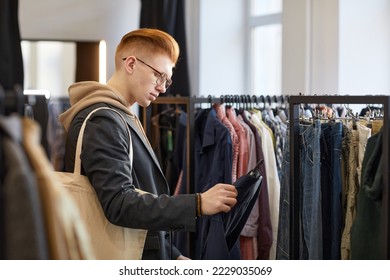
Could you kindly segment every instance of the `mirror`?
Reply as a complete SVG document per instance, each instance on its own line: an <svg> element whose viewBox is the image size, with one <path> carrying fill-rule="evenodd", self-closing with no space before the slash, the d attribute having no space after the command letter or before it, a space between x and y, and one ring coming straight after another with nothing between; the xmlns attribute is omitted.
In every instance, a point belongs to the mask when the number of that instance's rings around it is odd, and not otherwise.
<svg viewBox="0 0 390 280"><path fill-rule="evenodd" d="M60 98L68 96L68 88L72 83L80 81L89 80L101 81L101 79L105 79L105 44L101 42L84 42L62 41L36 40L21 40L24 69L24 90L25 94L43 94L48 98Z"/></svg>

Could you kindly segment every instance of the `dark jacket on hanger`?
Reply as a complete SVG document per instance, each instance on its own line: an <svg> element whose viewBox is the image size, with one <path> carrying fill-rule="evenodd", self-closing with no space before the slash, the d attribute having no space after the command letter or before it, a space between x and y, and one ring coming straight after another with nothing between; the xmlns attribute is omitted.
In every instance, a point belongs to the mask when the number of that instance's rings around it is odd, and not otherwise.
<svg viewBox="0 0 390 280"><path fill-rule="evenodd" d="M195 119L194 129L196 134L194 139L195 143L195 169L194 180L195 192L204 192L215 184L220 182L232 184L232 143L229 131L219 120L214 109L204 110L199 111ZM197 223L197 231L195 237L195 259L239 259L239 252L236 247L231 253L224 240L225 232L223 221L223 214L216 215L205 217Z"/></svg>

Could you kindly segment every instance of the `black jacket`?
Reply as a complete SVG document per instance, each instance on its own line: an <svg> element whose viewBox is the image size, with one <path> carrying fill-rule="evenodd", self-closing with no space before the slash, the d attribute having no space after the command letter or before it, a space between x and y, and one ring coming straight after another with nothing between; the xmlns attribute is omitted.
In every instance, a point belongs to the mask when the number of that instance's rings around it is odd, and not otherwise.
<svg viewBox="0 0 390 280"><path fill-rule="evenodd" d="M169 235L167 231L176 230L195 231L195 194L175 196L169 196L169 187L151 147L148 143L135 118L112 106L104 103L97 103L80 111L73 120L68 132L66 148L66 170L73 173L75 148L80 128L87 115L95 108L105 106L117 109L125 118L130 129L134 154L132 162L130 162L128 153L130 141L127 131L120 116L110 110L101 110L95 113L86 125L81 155L82 173L86 175L95 189L104 211L109 221L117 225L126 227L147 229L148 233L144 250L143 259L170 259ZM156 195L139 195L133 188L138 188ZM180 253L177 248L172 248L172 258L176 259Z"/></svg>

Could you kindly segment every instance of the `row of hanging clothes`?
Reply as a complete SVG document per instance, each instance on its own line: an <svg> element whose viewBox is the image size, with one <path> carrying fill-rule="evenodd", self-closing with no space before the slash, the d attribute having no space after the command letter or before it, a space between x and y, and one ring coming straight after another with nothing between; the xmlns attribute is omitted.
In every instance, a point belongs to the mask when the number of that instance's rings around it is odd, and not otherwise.
<svg viewBox="0 0 390 280"><path fill-rule="evenodd" d="M194 133L191 139L194 143L193 160L193 177L194 187L190 192L202 192L217 183L227 183L231 184L256 166L257 162L264 161L260 168L263 178L261 190L249 217L244 221L245 225L235 245L228 253L224 248L215 247L215 242L211 242L206 239L216 234L204 229L209 227L210 221L198 222L198 228L192 241L194 250L192 257L196 259L275 259L278 222L281 167L283 163L282 152L286 144L286 135L288 115L288 97L282 96L224 96L216 98L210 96L206 98L193 98L191 107L195 110L194 119L192 124ZM186 144L187 112L175 105L151 117L152 127L152 145L161 157L161 163L169 178L177 178L171 182L172 194L179 194L188 193L186 165L188 161L186 150ZM178 233L175 240L177 246L183 253L187 253L189 240Z"/></svg>
<svg viewBox="0 0 390 280"><path fill-rule="evenodd" d="M39 98L31 102L31 97L24 96L23 91L19 86L13 89L4 91L0 88L0 192L0 254L0 259L11 260L84 259L90 259L94 257L89 242L89 234L70 196L56 180L52 172L54 168L50 161L42 139L46 139L44 123L39 123L40 116L38 111L43 109L38 106ZM46 106L43 111L47 113ZM45 101L44 106L48 105Z"/></svg>
<svg viewBox="0 0 390 280"><path fill-rule="evenodd" d="M383 105L363 105L360 112L355 112L346 104L300 104L299 121L299 140L292 149L299 149L299 158L290 164L300 163L299 184L299 205L295 205L299 214L297 229L295 233L300 236L295 248L299 259L335 260L360 259L384 259L382 248L387 244L382 244L381 211L382 192L383 188L381 159L382 155L383 113ZM277 259L290 259L293 252L289 252L291 211L290 202L290 188L286 182L281 189L281 203L279 223ZM290 177L289 155L290 147L282 154L287 163L284 167L283 175L286 179Z"/></svg>
<svg viewBox="0 0 390 280"><path fill-rule="evenodd" d="M228 254L217 257L228 259L291 259L290 242L292 238L290 230L291 213L289 191L290 187L289 100L289 96L230 96L212 97L206 98L194 98L187 110L194 108L196 117L189 123L187 119L187 112L181 106L175 105L152 117L152 123L155 131L152 144L159 152L162 165L171 180L172 194L203 191L217 182L232 183L261 159L265 160L262 166L263 184L257 202L245 224L237 243ZM383 106L370 104L355 112L346 104L311 104L301 104L300 113L300 143L295 145L300 149L301 185L302 194L299 205L300 227L299 259L348 259L369 256L371 251L357 248L365 243L356 242L355 256L351 255L351 230L355 222L355 239L360 241L366 230L363 222L355 221L358 193L362 178L369 180L373 179L373 174L362 174L368 141L373 136L371 141L380 145L383 122ZM191 240L177 232L175 236L175 245L189 256L188 243L192 243L194 250L192 257L196 259L204 259L204 225L198 225L197 232ZM193 161L187 159L186 132L189 124L193 130L192 139L194 148L189 155ZM192 170L193 189L189 189L188 184L186 166L193 162ZM210 250L219 251L215 246L210 246ZM213 258L212 253L206 256ZM166 105L170 102L167 97ZM212 231L206 234L213 235Z"/></svg>

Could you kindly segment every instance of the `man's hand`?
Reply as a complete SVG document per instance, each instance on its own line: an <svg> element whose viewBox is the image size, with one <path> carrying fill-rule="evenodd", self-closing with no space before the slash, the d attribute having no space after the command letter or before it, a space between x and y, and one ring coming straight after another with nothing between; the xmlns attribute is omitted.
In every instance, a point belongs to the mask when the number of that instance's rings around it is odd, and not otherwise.
<svg viewBox="0 0 390 280"><path fill-rule="evenodd" d="M226 213L230 211L233 206L237 203L236 196L237 198L237 191L234 185L227 184L217 184L205 192L201 194L201 208L203 215L211 215L216 214L222 212Z"/></svg>
<svg viewBox="0 0 390 280"><path fill-rule="evenodd" d="M191 260L191 259L182 255L178 256L177 260Z"/></svg>

